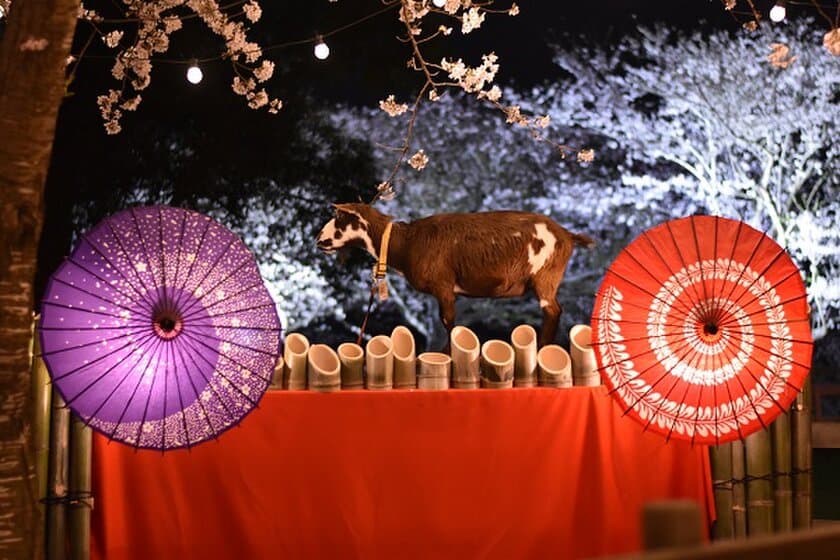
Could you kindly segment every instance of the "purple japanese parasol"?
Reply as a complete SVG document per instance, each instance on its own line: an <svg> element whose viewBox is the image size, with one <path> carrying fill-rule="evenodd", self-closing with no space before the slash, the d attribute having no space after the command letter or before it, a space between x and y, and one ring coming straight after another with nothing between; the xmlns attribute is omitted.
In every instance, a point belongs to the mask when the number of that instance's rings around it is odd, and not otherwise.
<svg viewBox="0 0 840 560"><path fill-rule="evenodd" d="M268 386L280 352L280 325L275 305L264 284L252 254L236 235L206 215L179 208L152 206L126 210L107 218L85 235L68 258L51 277L42 304L40 331L42 352L53 382L71 409L88 424L113 439L144 448L168 449L191 446L215 436L237 423L254 408Z"/></svg>

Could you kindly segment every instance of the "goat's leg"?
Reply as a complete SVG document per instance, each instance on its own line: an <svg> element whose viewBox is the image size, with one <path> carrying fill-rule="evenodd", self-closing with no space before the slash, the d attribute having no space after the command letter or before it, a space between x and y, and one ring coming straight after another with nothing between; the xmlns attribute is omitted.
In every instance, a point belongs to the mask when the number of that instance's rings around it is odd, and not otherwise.
<svg viewBox="0 0 840 560"><path fill-rule="evenodd" d="M455 297L454 290L444 291L442 290L433 294L438 303L439 309L439 317L447 333L445 346L442 352L449 354L450 350L450 334L455 325Z"/></svg>
<svg viewBox="0 0 840 560"><path fill-rule="evenodd" d="M553 343L556 334L560 316L562 313L562 306L557 302L556 295L564 273L560 270L559 275L556 271L552 274L548 273L540 274L534 278L533 287L543 313L543 321L539 343L540 347Z"/></svg>

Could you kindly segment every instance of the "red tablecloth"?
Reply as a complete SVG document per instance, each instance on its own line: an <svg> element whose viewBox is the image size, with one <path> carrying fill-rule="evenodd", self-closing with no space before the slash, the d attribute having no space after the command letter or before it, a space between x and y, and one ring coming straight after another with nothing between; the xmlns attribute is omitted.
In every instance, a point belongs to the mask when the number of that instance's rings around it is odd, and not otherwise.
<svg viewBox="0 0 840 560"><path fill-rule="evenodd" d="M575 558L637 550L640 546L640 508L645 501L670 498L696 499L711 520L714 508L706 447L665 440L624 416L603 388L419 392L269 393L241 426L193 449L163 453L140 451L96 437L94 451L93 558L177 559L338 558Z"/></svg>

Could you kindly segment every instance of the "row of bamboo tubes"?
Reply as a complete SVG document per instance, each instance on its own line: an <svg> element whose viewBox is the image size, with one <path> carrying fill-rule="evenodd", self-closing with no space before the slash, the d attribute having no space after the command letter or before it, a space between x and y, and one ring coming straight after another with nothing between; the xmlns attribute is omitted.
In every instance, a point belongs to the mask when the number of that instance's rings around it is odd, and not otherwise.
<svg viewBox="0 0 840 560"><path fill-rule="evenodd" d="M291 333L285 339L283 356L279 359L270 389L307 390L326 392L360 389L378 390L407 389L446 390L450 387L464 389L548 386L548 387L593 386L601 384L591 340L591 328L587 325L575 325L570 332L570 351L554 343L538 349L536 331L530 325L520 325L512 331L510 341L489 340L481 344L474 332L463 326L454 327L450 335L450 353L426 352L416 355L414 337L410 330L403 326L396 327L390 336L378 335L369 340L364 348L354 343L343 343L335 350L324 344L313 344L301 333Z"/></svg>
<svg viewBox="0 0 840 560"><path fill-rule="evenodd" d="M52 386L47 369L40 355L39 338L35 332L32 353L32 367L33 435L35 450L36 486L40 504L37 537L38 549L35 557L43 557L49 560L62 560L68 557L72 560L87 560L90 556L90 514L93 506L91 476L92 431L77 417L71 413L60 395Z"/></svg>
<svg viewBox="0 0 840 560"><path fill-rule="evenodd" d="M738 538L810 527L812 518L812 479L810 381L808 381L789 412L781 415L766 429L750 435L744 439L710 448L717 519L713 529L714 539Z"/></svg>

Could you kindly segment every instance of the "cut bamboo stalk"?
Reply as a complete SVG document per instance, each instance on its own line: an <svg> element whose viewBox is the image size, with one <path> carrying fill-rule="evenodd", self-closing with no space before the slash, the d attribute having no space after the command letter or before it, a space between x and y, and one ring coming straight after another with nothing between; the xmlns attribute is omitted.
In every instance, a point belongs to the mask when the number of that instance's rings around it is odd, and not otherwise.
<svg viewBox="0 0 840 560"><path fill-rule="evenodd" d="M710 455L714 485L715 507L717 518L713 526L712 537L717 540L732 538L734 534L733 503L732 462L731 444L723 444L715 446L710 446Z"/></svg>
<svg viewBox="0 0 840 560"><path fill-rule="evenodd" d="M393 349L390 337L383 335L379 335L372 338L366 345L366 388L370 390L390 390L393 386Z"/></svg>
<svg viewBox="0 0 840 560"><path fill-rule="evenodd" d="M307 355L310 345L309 341L303 334L297 333L291 333L285 338L284 348L283 387L289 390L305 390L307 379Z"/></svg>
<svg viewBox="0 0 840 560"><path fill-rule="evenodd" d="M68 504L68 528L70 539L70 560L88 560L90 556L90 521L93 504L91 480L92 434L92 429L86 426L82 420L73 414L70 422L69 479L69 495L71 499Z"/></svg>
<svg viewBox="0 0 840 560"><path fill-rule="evenodd" d="M771 425L771 434L772 442L774 481L775 516L775 532L789 531L793 529L793 498L791 472L792 467L790 418L787 413L779 416Z"/></svg>
<svg viewBox="0 0 840 560"><path fill-rule="evenodd" d="M334 350L325 344L316 344L311 346L307 354L308 371L308 386L311 391L322 392L332 392L339 391L341 387L340 366L340 362L338 357Z"/></svg>
<svg viewBox="0 0 840 560"><path fill-rule="evenodd" d="M598 386L601 382L593 348L591 342L591 326L580 324L572 327L570 331L570 356L572 364L573 385L577 386Z"/></svg>
<svg viewBox="0 0 840 560"><path fill-rule="evenodd" d="M337 351L339 359L341 363L341 385L343 390L355 390L364 388L364 378L363 374L364 364L364 351L360 345L351 342L339 344Z"/></svg>
<svg viewBox="0 0 840 560"><path fill-rule="evenodd" d="M514 374L514 350L509 344L500 340L489 340L482 345L480 358L481 388L513 388Z"/></svg>
<svg viewBox="0 0 840 560"><path fill-rule="evenodd" d="M793 499L793 523L795 528L810 528L812 521L812 472L811 411L811 382L809 377L804 384L803 391L797 396L792 413L792 443Z"/></svg>
<svg viewBox="0 0 840 560"><path fill-rule="evenodd" d="M538 361L539 383L542 386L555 387L572 387L571 360L567 351L563 348L557 345L550 344L543 347L538 353Z"/></svg>
<svg viewBox="0 0 840 560"><path fill-rule="evenodd" d="M514 386L521 387L532 387L537 386L537 337L535 329L529 325L522 324L516 327L511 334L511 344L514 349L515 356L514 371Z"/></svg>
<svg viewBox="0 0 840 560"><path fill-rule="evenodd" d="M417 384L416 375L416 368L415 341L413 335L409 329L404 326L396 326L391 333L391 340L393 348L394 372L394 388L403 389L408 389L415 388Z"/></svg>
<svg viewBox="0 0 840 560"><path fill-rule="evenodd" d="M452 384L454 388L471 389L480 388L480 343L475 333L465 326L457 326L451 331L450 338L452 365Z"/></svg>
<svg viewBox="0 0 840 560"><path fill-rule="evenodd" d="M68 492L69 436L70 412L58 391L53 386L52 391L52 408L50 432L50 449L47 518L47 529L46 556L47 560L63 560L66 556L66 505L64 501Z"/></svg>
<svg viewBox="0 0 840 560"><path fill-rule="evenodd" d="M775 519L774 509L772 475L772 457L770 433L768 429L764 429L745 437L746 471L748 479L746 491L747 495L747 529L750 536L772 533Z"/></svg>
<svg viewBox="0 0 840 560"><path fill-rule="evenodd" d="M284 360L282 356L278 356L278 360L273 373L271 382L269 386L269 390L281 390L283 387L283 380Z"/></svg>
<svg viewBox="0 0 840 560"><path fill-rule="evenodd" d="M735 440L731 444L733 491L733 501L732 510L734 530L734 536L737 538L745 538L747 535L747 517L746 498L745 465L746 464L744 442L741 440Z"/></svg>
<svg viewBox="0 0 840 560"><path fill-rule="evenodd" d="M46 517L46 506L43 501L47 496L49 465L50 428L51 387L49 374L41 354L39 335L37 328L38 320L37 315L33 323L31 374L33 411L32 433L35 459L35 472L38 503L38 520L35 538L36 557L44 557Z"/></svg>
<svg viewBox="0 0 840 560"><path fill-rule="evenodd" d="M418 362L417 385L418 389L429 390L445 390L449 388L452 361L451 357L445 354L436 352L425 352L418 355Z"/></svg>

